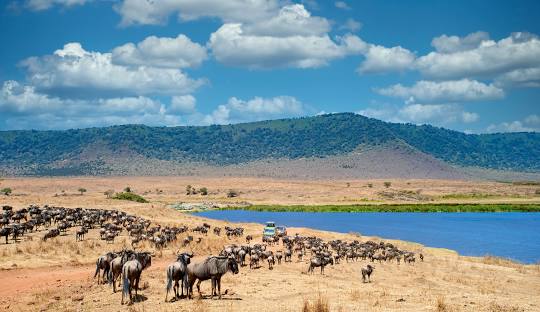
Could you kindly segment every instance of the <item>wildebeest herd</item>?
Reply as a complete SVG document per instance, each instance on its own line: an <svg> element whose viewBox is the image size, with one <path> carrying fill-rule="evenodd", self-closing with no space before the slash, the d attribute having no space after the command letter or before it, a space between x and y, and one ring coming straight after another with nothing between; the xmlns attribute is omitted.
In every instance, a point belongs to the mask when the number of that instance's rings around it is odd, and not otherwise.
<svg viewBox="0 0 540 312"><path fill-rule="evenodd" d="M133 301L132 290L137 295L143 270L151 266L153 253L148 251L135 251L141 242L147 241L157 250L164 248L171 242L177 241L178 234L184 233L185 238L181 242L182 247L186 247L194 241L193 234L207 236L210 231L217 236L221 236L223 230L228 239L244 237L244 229L240 227L233 228L227 226L222 228L205 223L191 228L187 226L169 226L153 225L151 221L116 210L32 206L14 212L10 206L3 206L2 218L0 222L0 236L4 237L7 245L9 238L16 243L26 234L40 230L44 231L43 241L62 235L67 235L67 231L72 228L78 228L75 232L75 241L83 240L90 229L97 229L100 239L110 243L124 230L131 239L131 249L107 252L96 259L96 269L94 275L98 282L110 284L114 293L119 279L122 292L122 305L125 297L129 297L129 302ZM239 267L249 266L251 271L260 268L262 263L266 263L269 270L273 270L275 265L285 265L295 258L297 262L305 262L304 257L309 256L307 273L313 273L317 267L323 275L326 266L361 260L376 262L391 262L413 264L417 256L422 262L425 256L410 251L402 250L390 243L369 241L364 242L335 240L327 241L315 236L277 236L270 239L262 237L260 243L251 244L254 234L245 236L246 244L229 244L224 246L218 256L210 256L197 263L192 262L193 252L177 252L177 260L166 268L166 302L172 287L175 300L183 297L192 298L194 283L201 297L200 286L202 281L211 280L211 297L217 296L221 299L221 278L226 272L239 273ZM368 282L375 269L374 265L370 264L360 270L363 282ZM203 238L198 236L197 242L201 242Z"/></svg>

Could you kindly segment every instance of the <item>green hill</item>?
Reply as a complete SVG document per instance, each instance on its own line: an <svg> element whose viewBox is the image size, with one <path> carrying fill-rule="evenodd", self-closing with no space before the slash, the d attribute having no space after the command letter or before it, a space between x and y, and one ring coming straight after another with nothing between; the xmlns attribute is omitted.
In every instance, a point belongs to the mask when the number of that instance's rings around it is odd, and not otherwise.
<svg viewBox="0 0 540 312"><path fill-rule="evenodd" d="M312 117L277 120L231 125L195 127L151 127L140 125L131 125L58 131L0 131L0 168L27 168L25 172L43 173L43 169L55 163L55 168L62 168L62 161L79 157L93 149L104 149L114 155L126 152L148 158L168 161L189 162L200 162L213 165L239 164L262 159L293 159L311 157L323 157L346 154L360 147L394 144L405 144L417 150L454 165L508 170L540 172L540 133L468 134L430 126L418 126L410 124L393 124L350 113L342 113ZM92 164L99 167L99 159Z"/></svg>

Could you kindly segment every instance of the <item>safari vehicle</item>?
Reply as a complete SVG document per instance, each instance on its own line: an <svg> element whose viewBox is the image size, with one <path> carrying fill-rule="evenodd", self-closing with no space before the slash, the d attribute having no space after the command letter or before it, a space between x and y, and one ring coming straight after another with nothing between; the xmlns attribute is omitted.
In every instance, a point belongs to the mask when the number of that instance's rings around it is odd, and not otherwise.
<svg viewBox="0 0 540 312"><path fill-rule="evenodd" d="M263 232L263 236L270 237L274 237L276 234L276 229L275 222L269 221L267 223L266 221L266 226L264 228Z"/></svg>
<svg viewBox="0 0 540 312"><path fill-rule="evenodd" d="M276 235L280 237L287 236L287 230L285 226L277 226L276 229Z"/></svg>

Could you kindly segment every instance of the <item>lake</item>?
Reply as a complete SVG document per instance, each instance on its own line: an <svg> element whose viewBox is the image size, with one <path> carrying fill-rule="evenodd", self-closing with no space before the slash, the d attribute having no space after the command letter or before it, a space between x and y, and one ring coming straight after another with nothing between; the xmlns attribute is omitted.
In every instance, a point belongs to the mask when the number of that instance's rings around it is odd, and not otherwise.
<svg viewBox="0 0 540 312"><path fill-rule="evenodd" d="M357 232L367 236L378 236L382 238L417 242L430 247L440 247L454 250L462 255L473 256L480 256L491 255L509 258L526 263L535 263L540 261L540 213L324 213L302 212L262 212L238 210L202 211L195 215L234 222L248 222L263 223L267 221L275 221L277 225L282 225L292 227L305 227L322 230L346 233L351 232Z"/></svg>

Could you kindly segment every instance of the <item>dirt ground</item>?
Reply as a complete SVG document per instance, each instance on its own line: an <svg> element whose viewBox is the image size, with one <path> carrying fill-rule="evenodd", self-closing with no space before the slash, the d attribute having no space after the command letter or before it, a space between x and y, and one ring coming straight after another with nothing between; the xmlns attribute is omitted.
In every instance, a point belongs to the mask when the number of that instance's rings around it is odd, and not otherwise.
<svg viewBox="0 0 540 312"><path fill-rule="evenodd" d="M143 273L138 300L132 305L120 305L121 293L113 294L110 285L98 285L93 277L96 259L101 254L130 245L125 232L111 245L99 240L97 230L91 230L84 242L76 242L73 228L68 234L45 242L40 240L44 232L33 233L17 243L0 244L0 310L15 311L301 311L304 303L320 299L327 301L331 311L540 311L540 265L523 265L496 258L463 257L450 250L429 248L411 242L391 241L400 248L424 253L425 261L408 265L392 263L375 263L375 271L371 283L362 283L360 271L369 261L349 262L327 267L324 276L317 269L313 275L306 274L309 256L300 261L294 256L292 263L277 265L271 271L264 264L258 269L241 268L238 275L226 274L222 281L223 300L209 299L210 282L202 283L203 299L182 299L175 302L165 302L165 267L175 259L175 252L182 249L177 242L160 251L155 251L149 244L138 247L155 253L151 267ZM229 223L195 217L165 207L168 203L181 201L227 200L223 193L233 186L243 192L238 200L260 203L340 203L339 198L354 188L359 192L374 192L363 184L374 183L373 189L384 189L381 181L343 181L309 182L248 179L132 178L121 178L3 179L1 187L10 186L14 191L14 196L0 197L0 205L9 204L18 209L31 204L50 204L72 207L117 209L141 216L164 225L199 225L203 222L222 227ZM472 189L510 195L506 200L536 200L528 195L535 190L535 186L516 186L491 182L433 181L424 180L402 181L394 180L391 188L421 187L429 194L463 194ZM231 240L208 233L199 244L194 243L186 249L195 253L195 262L217 253L225 244L245 244L243 237ZM140 194L147 191L148 205L107 199L102 193L108 189L120 190L129 185ZM315 235L324 239L365 240L376 238L298 228L291 228L289 232L304 235ZM183 194L187 183L197 187L207 186L214 193L209 200L198 195L188 197ZM229 224L244 227L245 233L255 235L255 242L260 242L261 224ZM89 191L82 195L76 195L78 187L84 187ZM275 250L281 249L282 245L271 247ZM346 182L352 183L347 189ZM66 196L60 195L64 189Z"/></svg>

